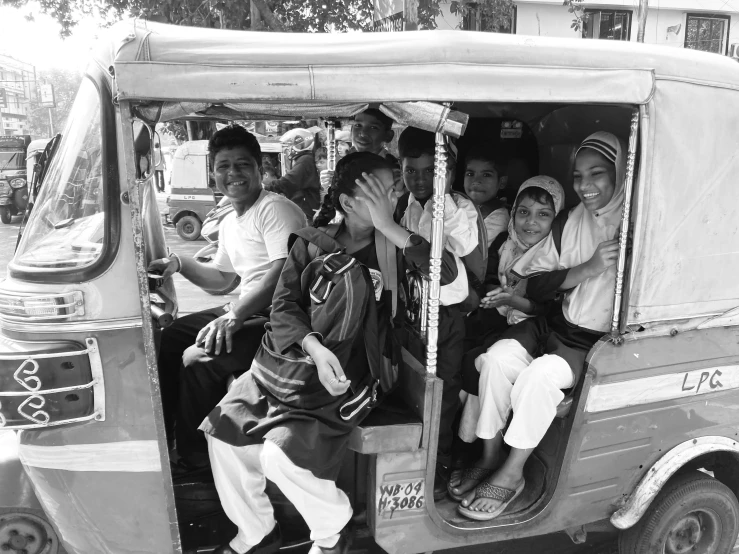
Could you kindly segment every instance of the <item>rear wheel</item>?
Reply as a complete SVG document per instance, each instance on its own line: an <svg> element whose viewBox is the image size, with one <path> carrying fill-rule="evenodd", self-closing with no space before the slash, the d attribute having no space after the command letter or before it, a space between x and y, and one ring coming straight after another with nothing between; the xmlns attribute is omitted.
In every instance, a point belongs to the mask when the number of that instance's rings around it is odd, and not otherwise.
<svg viewBox="0 0 739 554"><path fill-rule="evenodd" d="M733 492L726 485L702 472L693 470L674 477L657 496L639 522L633 527L622 532L619 537L619 554L729 554L733 549L739 530L739 502Z"/></svg>
<svg viewBox="0 0 739 554"><path fill-rule="evenodd" d="M0 221L4 224L10 224L12 219L12 214L11 210L9 206L0 206Z"/></svg>
<svg viewBox="0 0 739 554"><path fill-rule="evenodd" d="M202 224L197 217L192 215L186 215L179 219L176 224L176 232L182 239L190 241L197 240L200 236Z"/></svg>

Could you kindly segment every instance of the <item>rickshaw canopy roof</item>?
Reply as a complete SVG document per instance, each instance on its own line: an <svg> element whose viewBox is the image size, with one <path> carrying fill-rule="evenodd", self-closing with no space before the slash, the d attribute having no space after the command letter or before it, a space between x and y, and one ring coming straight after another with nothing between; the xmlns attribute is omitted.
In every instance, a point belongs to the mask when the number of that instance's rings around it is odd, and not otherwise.
<svg viewBox="0 0 739 554"><path fill-rule="evenodd" d="M118 23L112 30L112 38L96 55L98 63L107 71L110 66L115 69L115 92L119 99L142 99L178 102L218 102L229 103L273 101L314 103L431 100L522 102L530 101L619 103L644 104L653 95L656 78L728 83L739 88L739 67L730 59L695 51L615 41L560 39L462 31L432 31L393 33L275 33L221 30L175 26L135 20Z"/></svg>
<svg viewBox="0 0 739 554"><path fill-rule="evenodd" d="M739 284L739 203L736 198L739 163L739 105L739 65L728 57L689 50L617 41L561 39L460 31L435 31L392 33L294 34L230 31L173 26L130 20L114 26L111 39L98 50L94 61L107 72L114 71L113 95L137 104L138 113L151 121L195 117L246 119L297 116L351 116L375 102L455 101L461 109L483 102L521 106L520 118L531 122L564 105L601 104L641 106L634 226L629 288L624 305L629 323L638 326L683 321L690 328L697 320L719 316L715 322L739 320ZM570 136L568 142L579 142L585 136Z"/></svg>

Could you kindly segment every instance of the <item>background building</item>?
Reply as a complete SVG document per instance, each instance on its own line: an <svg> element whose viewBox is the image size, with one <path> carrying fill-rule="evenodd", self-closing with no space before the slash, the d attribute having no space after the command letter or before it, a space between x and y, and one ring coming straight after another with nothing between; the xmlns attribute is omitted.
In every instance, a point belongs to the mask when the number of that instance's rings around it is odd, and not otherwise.
<svg viewBox="0 0 739 554"><path fill-rule="evenodd" d="M31 101L35 99L36 93L36 75L34 66L6 55L0 54L0 135L19 135L30 134L28 120Z"/></svg>
<svg viewBox="0 0 739 554"><path fill-rule="evenodd" d="M732 44L739 50L739 0L649 0L644 43L697 49L725 55L733 54ZM582 5L584 16L582 29L577 30L572 28L574 16L560 0L514 0L514 9L510 24L501 31L524 35L592 39L636 41L638 0L605 0L585 1ZM406 0L375 0L375 30L399 30L403 28L403 18ZM441 14L436 17L437 29L485 30L484 22L473 13L464 19L450 12L451 1L442 0L440 4ZM425 0L415 0L422 5Z"/></svg>

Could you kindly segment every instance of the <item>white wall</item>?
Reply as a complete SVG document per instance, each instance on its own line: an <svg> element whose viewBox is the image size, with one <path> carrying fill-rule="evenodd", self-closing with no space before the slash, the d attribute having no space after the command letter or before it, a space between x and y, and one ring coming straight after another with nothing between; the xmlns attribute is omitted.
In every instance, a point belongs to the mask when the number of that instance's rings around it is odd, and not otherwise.
<svg viewBox="0 0 739 554"><path fill-rule="evenodd" d="M461 20L459 16L450 12L450 2L446 1L442 1L439 6L441 11L440 15L436 17L437 30L458 30Z"/></svg>
<svg viewBox="0 0 739 554"><path fill-rule="evenodd" d="M580 38L582 34L571 29L573 14L569 13L567 7L560 4L552 4L544 0L540 3L517 2L517 34L564 38ZM683 48L685 39L687 13L705 13L706 9L691 9L657 8L648 10L647 21L645 29L645 43ZM636 7L628 0L624 0L621 5L614 3L604 4L588 3L588 7L606 7L632 10L632 18L631 41L636 41L638 26ZM731 17L728 44L739 43L739 13L729 13L725 10L707 13L722 13ZM677 25L681 25L678 34L666 30ZM669 4L676 4L682 0L668 0ZM708 4L712 0L705 0Z"/></svg>
<svg viewBox="0 0 739 554"><path fill-rule="evenodd" d="M547 4L517 3L516 34L560 38L576 38L581 36L579 32L575 32L571 27L573 19L573 14L569 13L567 7L561 4L557 5Z"/></svg>

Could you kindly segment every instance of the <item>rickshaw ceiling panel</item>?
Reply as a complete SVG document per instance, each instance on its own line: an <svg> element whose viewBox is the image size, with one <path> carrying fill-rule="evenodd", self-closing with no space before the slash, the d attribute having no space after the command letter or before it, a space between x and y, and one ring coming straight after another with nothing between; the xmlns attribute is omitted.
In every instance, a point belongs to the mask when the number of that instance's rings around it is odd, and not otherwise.
<svg viewBox="0 0 739 554"><path fill-rule="evenodd" d="M337 117L351 117L367 109L368 103L337 104L315 103L233 103L217 104L201 102L149 102L136 106L136 112L148 121L158 122L187 119L205 119L229 121L234 120L288 120L297 118L312 119L328 116Z"/></svg>

